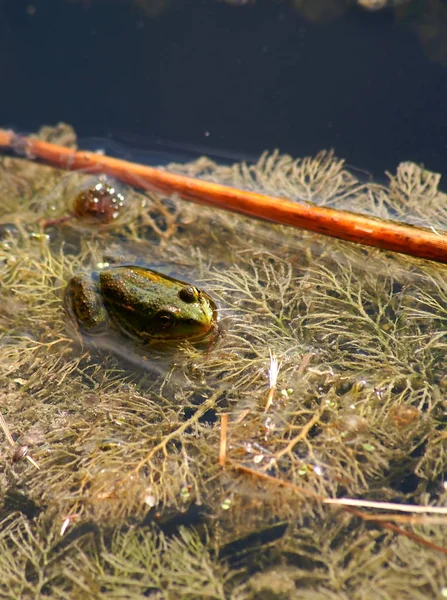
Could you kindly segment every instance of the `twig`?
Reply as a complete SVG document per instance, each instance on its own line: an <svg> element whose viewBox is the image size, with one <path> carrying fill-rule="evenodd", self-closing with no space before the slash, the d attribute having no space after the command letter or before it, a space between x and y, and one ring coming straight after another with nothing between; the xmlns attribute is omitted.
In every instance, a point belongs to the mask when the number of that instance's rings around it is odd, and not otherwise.
<svg viewBox="0 0 447 600"><path fill-rule="evenodd" d="M219 465L224 466L226 460L227 438L227 434L228 414L224 413L221 416L220 444L219 453Z"/></svg>
<svg viewBox="0 0 447 600"><path fill-rule="evenodd" d="M404 536L428 548L442 553L447 555L447 548L437 545L418 535L400 528L389 522L384 522L381 517L377 518L375 516L353 508L349 506L339 505L340 509L353 515L365 521L375 522L382 527ZM267 474L236 463L231 463L234 469L243 472L272 483L280 487L284 487L302 495L324 503L327 499L320 495L294 484Z"/></svg>
<svg viewBox="0 0 447 600"><path fill-rule="evenodd" d="M389 513L380 515L376 514L368 515L365 514L364 521L371 520L375 522L391 522L403 524L420 525L447 525L447 517L442 515L438 516L433 516L425 514L419 515L413 515L393 513Z"/></svg>
<svg viewBox="0 0 447 600"><path fill-rule="evenodd" d="M234 424L238 424L242 422L250 412L250 409L244 409L239 413L237 417L233 422Z"/></svg>
<svg viewBox="0 0 447 600"><path fill-rule="evenodd" d="M316 412L308 422L302 428L299 434L290 440L286 447L282 450L277 452L275 455L275 459L278 459L284 455L291 452L298 442L306 439L308 434L310 430L319 420L321 416L322 410Z"/></svg>
<svg viewBox="0 0 447 600"><path fill-rule="evenodd" d="M327 499L323 501L327 504L334 504L346 506L353 506L367 508L373 508L385 510L391 510L401 512L421 513L440 514L447 515L447 507L439 507L391 503L348 498L338 498L336 499Z"/></svg>
<svg viewBox="0 0 447 600"><path fill-rule="evenodd" d="M350 507L343 507L344 510L366 521L374 521L384 528L392 531L400 535L402 535L428 548L442 553L447 555L447 548L438 545L412 532L407 531L389 522L384 522L379 519L374 519L374 516L357 510Z"/></svg>
<svg viewBox="0 0 447 600"><path fill-rule="evenodd" d="M127 184L144 189L179 195L183 199L306 230L353 242L440 262L447 263L447 237L445 233L331 208L318 206L305 202L295 202L282 197L271 196L229 187L165 171L155 168L90 152L78 151L46 142L17 135L10 131L0 129L0 147L15 150L31 159L36 158L54 166L70 170L108 174Z"/></svg>

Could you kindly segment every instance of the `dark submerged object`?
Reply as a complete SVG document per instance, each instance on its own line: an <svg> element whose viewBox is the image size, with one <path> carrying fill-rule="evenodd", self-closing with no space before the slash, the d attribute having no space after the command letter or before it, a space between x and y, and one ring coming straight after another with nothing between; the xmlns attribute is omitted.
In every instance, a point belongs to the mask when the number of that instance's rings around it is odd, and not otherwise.
<svg viewBox="0 0 447 600"><path fill-rule="evenodd" d="M99 181L96 185L80 192L75 199L73 206L73 213L75 217L88 223L93 224L97 223L102 224L107 224L118 218L121 210L125 203L125 197L113 186L103 181Z"/></svg>

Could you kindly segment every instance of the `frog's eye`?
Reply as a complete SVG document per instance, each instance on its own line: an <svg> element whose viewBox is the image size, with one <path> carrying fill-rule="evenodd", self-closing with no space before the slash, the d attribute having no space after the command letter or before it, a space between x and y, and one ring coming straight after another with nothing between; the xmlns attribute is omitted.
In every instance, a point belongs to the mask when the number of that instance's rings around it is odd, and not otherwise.
<svg viewBox="0 0 447 600"><path fill-rule="evenodd" d="M164 310L157 313L156 318L158 325L160 330L165 331L171 329L175 324L176 320L175 315L171 312L167 310Z"/></svg>
<svg viewBox="0 0 447 600"><path fill-rule="evenodd" d="M199 297L199 293L197 289L195 287L191 286L185 286L179 290L178 295L181 300L187 303L193 303L198 301Z"/></svg>

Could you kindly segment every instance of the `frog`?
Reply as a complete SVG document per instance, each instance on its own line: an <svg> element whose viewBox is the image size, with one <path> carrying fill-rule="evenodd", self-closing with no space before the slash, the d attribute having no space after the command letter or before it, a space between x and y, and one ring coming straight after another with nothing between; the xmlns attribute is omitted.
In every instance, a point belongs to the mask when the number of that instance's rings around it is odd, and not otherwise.
<svg viewBox="0 0 447 600"><path fill-rule="evenodd" d="M67 285L64 300L65 307L70 317L82 334L94 336L116 330L145 346L157 344L176 344L186 341L194 342L202 340L215 332L217 321L217 305L207 293L193 285L144 267L132 265L107 266L91 273L80 273L72 277Z"/></svg>

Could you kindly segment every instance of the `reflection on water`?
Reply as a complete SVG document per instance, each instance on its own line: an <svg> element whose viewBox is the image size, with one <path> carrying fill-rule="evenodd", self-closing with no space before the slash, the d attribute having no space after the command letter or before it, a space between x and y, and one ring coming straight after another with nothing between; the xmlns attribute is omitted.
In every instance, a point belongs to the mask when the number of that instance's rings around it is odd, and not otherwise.
<svg viewBox="0 0 447 600"><path fill-rule="evenodd" d="M429 0L429 1L416 3L413 10L406 11L404 8L396 12L399 22L409 27L416 32L421 43L430 59L447 67L447 3L443 0Z"/></svg>
<svg viewBox="0 0 447 600"><path fill-rule="evenodd" d="M379 11L383 9L393 9L398 23L415 31L422 45L430 58L437 62L447 65L447 5L446 0L317 0L291 0L292 6L311 21L320 22L334 19L342 15L356 4L360 7L370 11Z"/></svg>
<svg viewBox="0 0 447 600"><path fill-rule="evenodd" d="M407 4L415 0L357 0L358 5L365 9L373 11L382 9L388 7L396 7L402 4Z"/></svg>
<svg viewBox="0 0 447 600"><path fill-rule="evenodd" d="M65 0L66 3L77 3L86 6L93 4L119 4L132 5L146 16L151 18L159 15L172 4L176 0Z"/></svg>
<svg viewBox="0 0 447 600"><path fill-rule="evenodd" d="M0 41L2 78L10 84L15 94L1 97L5 126L21 131L32 131L43 123L65 118L75 123L83 137L102 136L124 141L123 154L127 154L127 147L153 147L161 156L142 162L167 163L171 152L174 161L196 158L174 145L197 147L201 153L218 156L226 150L237 159L255 159L265 147L297 155L315 154L320 148L334 148L352 164L370 171L377 177L403 160L411 159L441 173L445 169L444 114L441 107L447 86L441 67L426 60L415 31L424 39L431 56L443 61L445 1L393 3L375 12L364 10L355 1L305 2L266 0L237 7L213 0L194 3L172 0L156 19L147 17L135 3L95 0L84 4L59 2L37 2L34 16L28 16L20 2L0 3ZM73 28L64 33L51 22L55 18L73 20ZM21 37L23 31L30 46L42 49L42 53L29 52ZM64 56L64 63L72 65L72 69L62 68L58 55ZM33 111L28 110L26 99L33 96ZM124 138L141 135L141 144ZM26 79L19 74L30 71ZM424 87L415 84L423 79Z"/></svg>

